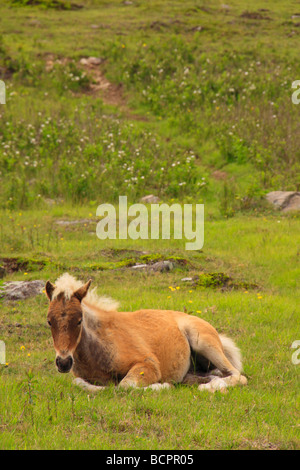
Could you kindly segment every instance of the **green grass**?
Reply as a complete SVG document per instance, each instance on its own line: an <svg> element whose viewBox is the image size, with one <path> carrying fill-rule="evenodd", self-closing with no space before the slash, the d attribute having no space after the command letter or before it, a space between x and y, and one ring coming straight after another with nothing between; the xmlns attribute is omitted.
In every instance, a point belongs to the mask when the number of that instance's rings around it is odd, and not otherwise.
<svg viewBox="0 0 300 470"><path fill-rule="evenodd" d="M238 449L270 448L291 449L299 446L297 430L299 376L297 366L292 363L292 344L299 336L297 281L299 277L299 264L296 260L299 243L299 222L298 218L269 215L252 217L241 216L225 221L207 221L205 228L206 240L203 252L185 252L182 241L174 240L161 244L159 251L155 241L101 241L89 233L89 226L59 234L56 241L53 234L46 251L36 244L31 248L25 236L19 239L19 248L12 253L20 258L50 260L43 268L23 269L5 278L11 280L54 279L66 269L85 281L91 277L100 292L120 300L122 310L133 310L145 307L183 310L202 317L213 324L218 330L231 336L243 350L245 373L249 381L247 387L228 390L226 395L201 393L194 387L178 386L170 391L155 392L139 390L124 391L111 388L95 396L90 396L73 386L70 375L62 376L57 373L54 363L54 353L50 332L46 324L47 300L43 295L21 302L2 302L0 320L1 338L5 338L8 366L1 366L1 448L16 448L182 449L229 448ZM169 273L139 273L124 269L113 269L125 256L120 249L135 250L146 250L155 255L185 257L189 262L188 266L178 266ZM258 283L258 289L223 290L219 288L195 287L181 281L183 277L196 275L203 272L223 272L238 280ZM55 208L47 213L33 211L9 215L15 218L14 233L17 238L20 221L27 230L38 218L41 241L48 237L49 225L62 216ZM65 218L90 216L86 210L62 208ZM90 263L109 264L110 269L96 271L89 268ZM9 236L11 228L8 223L2 230L3 240ZM54 264L64 263L64 269ZM8 249L2 255L9 256Z"/></svg>
<svg viewBox="0 0 300 470"><path fill-rule="evenodd" d="M0 2L0 77L6 84L7 104L0 107L0 259L12 257L19 270L7 272L3 280L54 280L66 270L85 281L92 278L99 291L120 301L122 310L146 308L176 309L200 316L236 341L243 353L248 386L232 388L226 394L199 392L196 387L179 386L156 393L148 390L121 390L111 387L96 395L89 395L73 385L70 375L59 375L54 364L55 353L46 320L48 301L44 295L18 302L0 301L0 339L5 341L7 365L0 365L0 449L299 449L299 365L293 364L291 344L299 338L299 215L279 213L268 206L263 197L270 190L299 190L299 108L291 103L291 83L299 77L298 46L300 32L294 2L231 0L226 10L220 1L160 1L134 2L129 7L120 1L77 0L84 8L71 7L73 2L40 0L34 7L25 1ZM205 203L205 238L203 251L185 251L185 240L99 240L96 236L96 207L103 202L117 203L119 195L127 195L130 204L153 192L165 203ZM110 93L90 91L97 77L79 64L80 57L95 56L105 59L99 69L110 83ZM163 273L133 271L127 266L136 261L143 261L147 260L174 259L174 271ZM85 224L62 226L56 221L86 219ZM214 280L231 278L235 287L217 285ZM200 276L199 283L182 282L181 278Z"/></svg>
<svg viewBox="0 0 300 470"><path fill-rule="evenodd" d="M165 198L184 200L195 197L215 204L223 214L229 215L256 205L268 190L279 189L293 190L299 188L298 108L291 101L291 84L299 74L296 48L298 33L297 23L291 17L295 11L292 3L266 2L267 13L257 13L269 19L252 19L242 15L250 7L241 1L231 2L228 10L215 1L207 8L200 2L147 2L124 6L119 0L101 6L95 2L83 2L80 10L65 11L30 6L9 8L9 1L2 5L0 66L7 83L7 105L1 108L2 132L0 156L1 204L9 208L31 207L49 197L84 204L99 197L114 200L122 189L134 200L142 196L145 187ZM103 106L100 93L88 94L88 87L94 80L93 75L80 67L79 58L91 55L103 58L102 71L113 84L121 84L127 107ZM224 172L226 181L216 179L215 170ZM258 11L261 2L252 2L251 11Z"/></svg>

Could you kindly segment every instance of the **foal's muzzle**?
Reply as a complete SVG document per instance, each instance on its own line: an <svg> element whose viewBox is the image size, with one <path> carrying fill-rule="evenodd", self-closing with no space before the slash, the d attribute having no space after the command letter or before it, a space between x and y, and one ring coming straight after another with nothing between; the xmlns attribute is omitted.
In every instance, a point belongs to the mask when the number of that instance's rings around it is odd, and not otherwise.
<svg viewBox="0 0 300 470"><path fill-rule="evenodd" d="M70 371L72 367L73 363L73 359L72 356L69 356L65 358L60 358L62 357L58 356L56 358L56 365L58 369L58 371L62 373L66 373Z"/></svg>

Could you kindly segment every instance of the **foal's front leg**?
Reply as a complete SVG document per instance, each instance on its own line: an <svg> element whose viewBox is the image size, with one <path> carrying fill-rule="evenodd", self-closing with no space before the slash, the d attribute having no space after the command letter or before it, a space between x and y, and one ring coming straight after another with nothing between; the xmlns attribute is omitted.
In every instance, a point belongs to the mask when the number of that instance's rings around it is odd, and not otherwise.
<svg viewBox="0 0 300 470"><path fill-rule="evenodd" d="M83 379L79 377L76 377L73 381L74 384L82 388L87 391L94 393L104 389L107 387L105 386L101 386L93 385Z"/></svg>
<svg viewBox="0 0 300 470"><path fill-rule="evenodd" d="M147 389L158 390L164 388L169 388L173 386L168 383L159 383L161 378L161 374L158 362L151 358L146 358L143 362L137 363L130 369L126 375L120 382L118 386L125 389L131 387L137 388L139 387ZM81 378L79 377L74 379L74 383L87 391L92 392L97 392L105 389L107 387L103 386L93 385Z"/></svg>
<svg viewBox="0 0 300 470"><path fill-rule="evenodd" d="M163 388L169 388L172 386L167 383L158 383L161 378L161 373L158 364L154 360L149 358L144 361L140 363L136 363L128 372L124 378L120 381L119 387L127 388L132 387L139 387L148 388L156 390Z"/></svg>

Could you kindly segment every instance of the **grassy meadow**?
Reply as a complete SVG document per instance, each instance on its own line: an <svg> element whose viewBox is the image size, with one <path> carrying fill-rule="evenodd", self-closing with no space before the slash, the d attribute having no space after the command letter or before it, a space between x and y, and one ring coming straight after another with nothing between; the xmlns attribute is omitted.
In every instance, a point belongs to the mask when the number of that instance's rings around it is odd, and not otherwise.
<svg viewBox="0 0 300 470"><path fill-rule="evenodd" d="M235 340L242 350L248 385L212 394L182 385L163 391L108 389L92 396L73 385L71 375L58 374L54 364L55 354L46 320L48 301L44 294L21 301L0 300L0 338L6 345L6 364L0 364L0 449L267 449L299 449L299 365L292 363L292 342L299 340L300 214L279 212L266 203L265 194L274 190L300 190L299 108L291 102L292 82L300 77L298 54L300 11L294 2L233 0L227 1L137 1L55 0L3 0L0 6L0 78L6 85L6 105L0 105L0 263L6 270L1 282L20 280L54 280L66 270L85 282L91 277L99 292L119 300L123 311L145 308L175 309L198 315ZM108 202L117 205L119 195L127 195L129 204L148 194L154 194L167 203L205 204L205 237L203 250L187 251L183 240L101 240L96 237L97 205ZM136 271L130 268L136 263L151 262L171 259L175 268L169 272ZM82 61L90 56L100 59L95 66ZM195 282L181 280L195 277Z"/></svg>

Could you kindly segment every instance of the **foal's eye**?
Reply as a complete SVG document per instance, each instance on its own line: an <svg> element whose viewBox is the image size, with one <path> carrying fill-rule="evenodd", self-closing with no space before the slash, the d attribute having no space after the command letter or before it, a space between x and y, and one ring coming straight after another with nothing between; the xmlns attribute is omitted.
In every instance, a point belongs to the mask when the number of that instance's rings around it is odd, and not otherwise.
<svg viewBox="0 0 300 470"><path fill-rule="evenodd" d="M47 322L49 326L51 326L51 322L48 320Z"/></svg>
<svg viewBox="0 0 300 470"><path fill-rule="evenodd" d="M82 322L82 318L81 320L79 320L77 325L79 326Z"/></svg>

